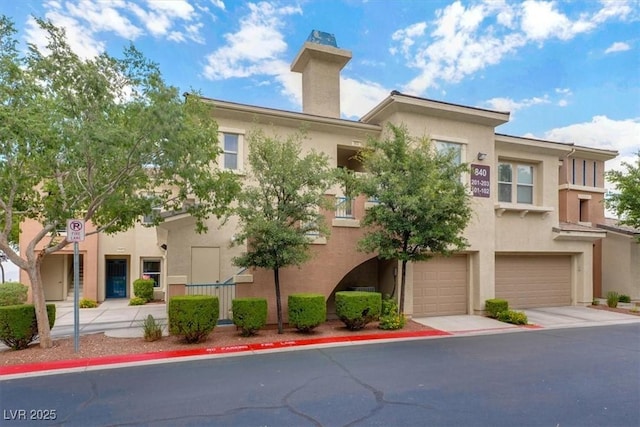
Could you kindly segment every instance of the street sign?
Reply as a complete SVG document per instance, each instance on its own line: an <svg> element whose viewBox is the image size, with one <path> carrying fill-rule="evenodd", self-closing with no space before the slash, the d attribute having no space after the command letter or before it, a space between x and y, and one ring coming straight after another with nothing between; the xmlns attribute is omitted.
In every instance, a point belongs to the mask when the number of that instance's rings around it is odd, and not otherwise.
<svg viewBox="0 0 640 427"><path fill-rule="evenodd" d="M70 242L80 242L85 240L85 224L84 220L72 219L67 220L67 227L66 231L67 235L66 239Z"/></svg>

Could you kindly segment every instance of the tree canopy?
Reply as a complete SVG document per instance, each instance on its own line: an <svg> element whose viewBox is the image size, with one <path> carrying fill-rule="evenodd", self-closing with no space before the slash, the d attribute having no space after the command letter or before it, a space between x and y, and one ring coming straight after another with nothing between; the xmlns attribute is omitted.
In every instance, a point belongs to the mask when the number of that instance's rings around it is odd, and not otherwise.
<svg viewBox="0 0 640 427"><path fill-rule="evenodd" d="M279 268L300 265L310 259L309 247L312 238L325 236L329 233L320 208L332 208L325 194L334 180L326 155L312 151L303 155L300 142L304 134L292 135L283 140L276 137L270 137L260 130L255 130L248 135L249 149L248 160L251 168L244 187L239 197L238 207L235 211L240 219L240 229L235 241L247 243L247 251L234 259L236 265L244 267L255 267L273 270L276 294L278 323L278 330L282 333L282 312L280 294Z"/></svg>
<svg viewBox="0 0 640 427"><path fill-rule="evenodd" d="M64 228L67 219L83 219L92 223L98 232L116 233L130 228L154 207L162 207L167 210L182 209L187 198L197 201L188 205L188 211L198 219L199 230L204 230L204 219L210 215L223 215L238 186L235 175L217 170L215 166L219 149L216 123L212 119L211 108L195 96L182 97L177 88L165 84L159 69L132 45L124 50L122 58L115 58L105 53L93 58L84 59L75 54L67 43L64 31L41 19L35 19L47 36L47 48L42 51L32 44L26 53L19 51L14 25L8 17L1 16L0 25L0 248L15 265L27 271L31 282L38 321L41 345L48 348L51 344L44 306L44 294L39 270L43 257L68 245L66 238L56 238L56 230ZM15 238L16 225L27 219L36 220L43 227L28 245L25 253L18 254L10 244Z"/></svg>
<svg viewBox="0 0 640 427"><path fill-rule="evenodd" d="M456 164L454 152L438 152L428 138L417 139L410 136L406 127L389 124L389 135L383 139L370 138L365 149L360 156L366 172L361 182L362 192L378 203L365 212L363 223L368 229L359 244L359 249L368 252L377 252L380 258L400 260L402 264L400 296L400 312L404 313L404 295L407 262L426 260L438 254L447 255L465 248L468 242L462 234L471 217L470 197L466 187L461 181L461 176L467 169L466 164Z"/></svg>
<svg viewBox="0 0 640 427"><path fill-rule="evenodd" d="M607 198L606 202L608 207L614 210L620 220L620 224L627 225L640 230L640 150L636 155L635 164L623 163L624 171L615 170L607 172L607 177L609 181L615 184L616 190Z"/></svg>

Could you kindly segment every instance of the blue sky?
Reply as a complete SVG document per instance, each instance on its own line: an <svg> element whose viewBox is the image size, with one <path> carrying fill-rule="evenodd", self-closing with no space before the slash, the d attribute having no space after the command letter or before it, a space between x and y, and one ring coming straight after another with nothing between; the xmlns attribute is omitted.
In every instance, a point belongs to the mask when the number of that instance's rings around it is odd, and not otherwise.
<svg viewBox="0 0 640 427"><path fill-rule="evenodd" d="M350 50L354 57L341 73L341 104L343 118L358 119L394 90L442 101L511 112L511 122L497 128L497 132L618 150L621 156L607 164L614 169L640 149L640 0L511 1L507 0L468 1L412 0L319 0L250 2L223 0L66 0L50 1L0 1L0 12L14 19L21 41L42 45L43 38L30 16L44 17L65 28L75 52L87 58L105 50L117 57L130 40L149 58L158 63L166 80L184 91L195 89L212 98L295 111L301 111L301 75L289 72L290 64L312 29L333 33L340 48Z"/></svg>

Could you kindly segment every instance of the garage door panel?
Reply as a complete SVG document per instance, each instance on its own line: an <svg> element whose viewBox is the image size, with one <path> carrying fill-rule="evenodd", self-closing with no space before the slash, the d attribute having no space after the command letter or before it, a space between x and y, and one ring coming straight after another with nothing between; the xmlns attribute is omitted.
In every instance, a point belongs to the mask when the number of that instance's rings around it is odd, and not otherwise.
<svg viewBox="0 0 640 427"><path fill-rule="evenodd" d="M414 316L432 316L445 315L466 314L468 303L467 297L468 291L467 256L456 256L448 258L435 258L428 261L414 264L413 269L414 286L413 298L414 302L413 307Z"/></svg>
<svg viewBox="0 0 640 427"><path fill-rule="evenodd" d="M496 298L506 299L512 308L529 308L571 305L571 279L570 256L538 255L533 256L517 255L498 255L496 259L496 275L495 290Z"/></svg>

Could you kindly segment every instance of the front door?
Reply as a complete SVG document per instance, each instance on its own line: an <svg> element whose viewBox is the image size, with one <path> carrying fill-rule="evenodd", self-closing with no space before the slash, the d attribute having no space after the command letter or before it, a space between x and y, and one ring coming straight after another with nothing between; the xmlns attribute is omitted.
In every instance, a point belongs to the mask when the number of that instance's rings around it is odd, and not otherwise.
<svg viewBox="0 0 640 427"><path fill-rule="evenodd" d="M106 298L126 298L127 280L127 259L106 259Z"/></svg>

